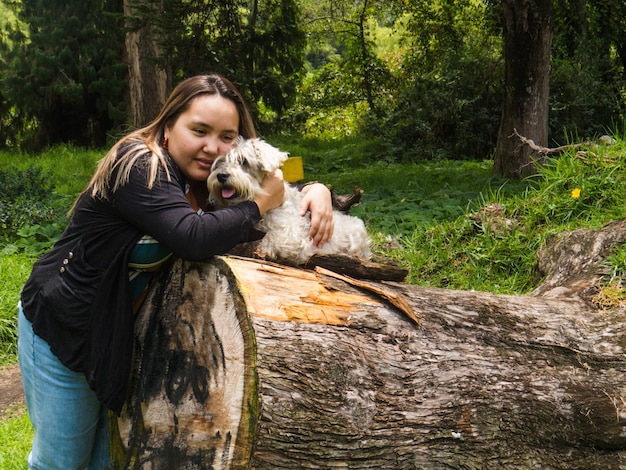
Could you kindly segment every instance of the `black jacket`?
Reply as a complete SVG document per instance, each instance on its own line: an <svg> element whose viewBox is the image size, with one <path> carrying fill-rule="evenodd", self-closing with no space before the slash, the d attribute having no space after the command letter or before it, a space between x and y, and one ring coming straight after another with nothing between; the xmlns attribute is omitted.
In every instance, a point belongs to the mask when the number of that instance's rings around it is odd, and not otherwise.
<svg viewBox="0 0 626 470"><path fill-rule="evenodd" d="M231 208L198 215L184 195L185 179L174 163L170 162L171 182L162 170L152 190L147 189L146 156L135 164L128 183L117 190L109 200L90 197L88 191L81 196L66 230L50 252L37 261L21 295L24 314L33 324L34 332L48 342L52 350L69 369L85 374L89 384L103 403L119 415L125 399L133 346L133 321L128 276L128 260L133 247L143 234L151 235L176 256L188 260L204 260L216 254L223 254L239 243L259 236L253 227L260 219L257 205L250 201Z"/></svg>

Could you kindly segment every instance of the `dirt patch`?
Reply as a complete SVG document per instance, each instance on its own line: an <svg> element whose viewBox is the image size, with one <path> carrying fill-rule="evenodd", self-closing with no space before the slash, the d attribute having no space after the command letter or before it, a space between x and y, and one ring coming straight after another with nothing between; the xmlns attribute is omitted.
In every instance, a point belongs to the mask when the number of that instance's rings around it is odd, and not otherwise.
<svg viewBox="0 0 626 470"><path fill-rule="evenodd" d="M17 405L24 403L24 396L20 371L19 366L17 364L6 367L0 368L0 419L4 419L7 410Z"/></svg>

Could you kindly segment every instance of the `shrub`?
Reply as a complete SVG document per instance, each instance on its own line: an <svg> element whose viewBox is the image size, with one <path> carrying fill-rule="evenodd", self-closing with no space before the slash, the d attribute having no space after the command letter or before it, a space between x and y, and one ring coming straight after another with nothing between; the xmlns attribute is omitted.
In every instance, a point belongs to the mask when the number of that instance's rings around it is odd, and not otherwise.
<svg viewBox="0 0 626 470"><path fill-rule="evenodd" d="M57 237L65 222L65 216L63 207L63 199L54 193L54 187L50 182L50 172L44 172L40 167L30 166L24 170L13 168L5 170L0 170L0 241L5 245L4 254L8 247L18 247L30 252L36 254L47 248L52 241ZM36 253L28 246L46 242L44 246L37 245ZM42 226L49 227L42 230Z"/></svg>

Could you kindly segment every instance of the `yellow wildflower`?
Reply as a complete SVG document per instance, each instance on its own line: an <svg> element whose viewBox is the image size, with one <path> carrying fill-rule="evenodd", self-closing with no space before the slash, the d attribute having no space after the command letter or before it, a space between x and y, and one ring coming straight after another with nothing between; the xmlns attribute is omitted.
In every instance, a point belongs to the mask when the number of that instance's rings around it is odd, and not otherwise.
<svg viewBox="0 0 626 470"><path fill-rule="evenodd" d="M571 197L575 199L578 199L580 196L581 190L578 188L576 188L571 191Z"/></svg>

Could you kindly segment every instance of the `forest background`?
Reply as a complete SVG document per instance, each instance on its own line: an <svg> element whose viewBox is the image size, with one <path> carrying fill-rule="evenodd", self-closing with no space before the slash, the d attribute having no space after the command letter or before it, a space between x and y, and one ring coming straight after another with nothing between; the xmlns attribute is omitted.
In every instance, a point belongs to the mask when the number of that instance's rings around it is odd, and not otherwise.
<svg viewBox="0 0 626 470"><path fill-rule="evenodd" d="M340 191L349 191L355 183L365 189L363 202L352 211L366 220L378 250L411 270L407 282L443 287L507 293L528 293L537 285L536 252L549 236L579 227L595 228L626 215L623 198L626 175L626 4L621 0L357 0L246 0L159 0L0 0L0 348L0 364L15 363L15 304L34 260L53 244L66 222L65 213L106 150L120 135L154 117L166 92L184 77L212 70L226 75L245 93L262 136L305 160L305 177L331 183ZM503 174L494 163L499 140L512 138L510 129L501 129L508 96L522 93L532 102L533 74L522 74L530 92L508 81L510 67L531 71L538 56L522 42L510 41L511 17L531 43L538 38L523 30L528 18L550 33L546 113L534 124L547 132L536 143L554 146L589 140L590 144L541 163L524 179L521 173ZM0 469L22 468L32 432L26 416L21 414L0 425L0 440L16 447L1 449ZM596 299L602 307L625 301L626 248L611 255L606 271L606 285ZM596 146L599 135L612 135L611 146ZM141 57L141 73L132 58ZM510 14L532 12L526 19ZM533 112L521 119L532 122ZM138 88L146 93L137 100Z"/></svg>
<svg viewBox="0 0 626 470"><path fill-rule="evenodd" d="M361 0L357 1L303 0L46 0L1 0L0 43L0 148L38 150L63 142L91 148L108 145L131 125L140 125L153 118L168 90L184 77L211 70L226 75L246 94L263 135L286 133L326 139L360 136L379 143L370 154L371 161L413 162L438 159L481 160L494 155L507 92L516 84L505 82L506 65L531 72L534 64L541 61L540 50L531 50L541 33L549 31L549 117L546 121L548 137L537 144L560 144L617 130L623 123L626 106L626 6L622 0L431 0ZM151 87L162 87L144 99L143 109L132 108L139 66L132 61L135 49L153 72L138 85L148 94ZM522 29L521 40L505 42L517 24ZM544 127L542 115L525 117Z"/></svg>

